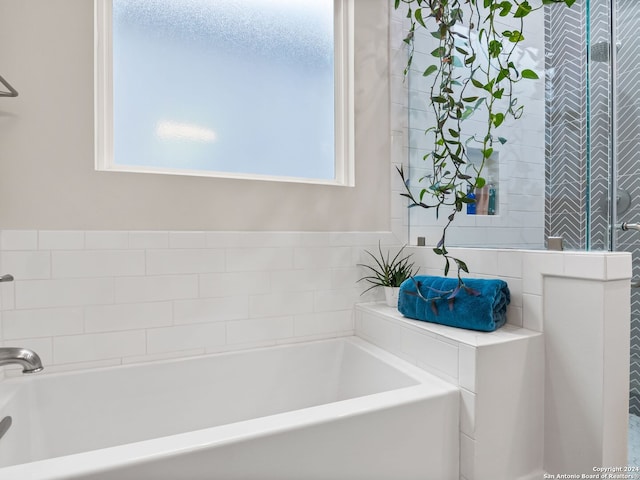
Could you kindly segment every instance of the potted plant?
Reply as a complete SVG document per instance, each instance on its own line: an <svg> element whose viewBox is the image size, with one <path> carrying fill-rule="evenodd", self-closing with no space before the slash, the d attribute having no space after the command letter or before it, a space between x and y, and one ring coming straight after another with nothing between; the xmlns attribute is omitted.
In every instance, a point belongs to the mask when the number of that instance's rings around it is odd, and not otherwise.
<svg viewBox="0 0 640 480"><path fill-rule="evenodd" d="M385 292L385 297L387 305L394 307L398 305L398 299L399 287L406 279L410 278L416 274L418 270L410 260L412 254L402 256L405 246L400 249L392 259L388 250L385 257L379 242L378 257L365 249L365 252L374 260L374 265L358 264L358 265L368 269L369 274L359 279L358 281L366 281L372 285L364 291L363 294L372 289L378 287L383 287Z"/></svg>
<svg viewBox="0 0 640 480"><path fill-rule="evenodd" d="M483 188L486 183L483 173L486 162L495 150L508 141L495 133L508 118L518 121L522 116L524 107L515 96L515 86L518 82L539 79L537 72L518 66L518 46L524 39L524 28L527 17L533 12L553 3L561 3L570 7L576 0L394 0L395 8L406 7L410 26L405 42L409 47L408 61L403 73L407 75L412 67L414 42L419 31L425 31L427 38L433 38L435 47L431 53L429 65L419 69L428 84L425 89L425 99L431 110L432 127L425 131L432 145L422 158L429 163L430 172L417 182L423 186L411 185L402 168L397 169L407 189L401 194L409 200L409 206L435 210L437 218L442 206L447 209L447 222L444 226L441 237L433 250L445 260L445 277L452 265L457 268L459 286L463 283L460 271L469 272L465 262L450 255L446 245L447 229L465 205L476 203L472 191ZM470 147L480 151L481 161L475 164L468 159ZM463 125L471 117L485 127L477 131Z"/></svg>

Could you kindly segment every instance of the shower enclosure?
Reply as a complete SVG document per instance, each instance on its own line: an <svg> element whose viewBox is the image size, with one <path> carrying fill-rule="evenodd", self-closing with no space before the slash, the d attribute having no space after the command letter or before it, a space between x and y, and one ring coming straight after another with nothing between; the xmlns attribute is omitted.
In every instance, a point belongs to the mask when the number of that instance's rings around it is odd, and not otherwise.
<svg viewBox="0 0 640 480"><path fill-rule="evenodd" d="M640 230L622 228L623 223L640 224L640 98L637 93L640 86L640 3L636 0L577 0L570 9L560 3L546 6L531 19L519 58L526 66L544 74L544 79L517 93L524 103L526 115L507 135L509 142L503 146L488 172L498 191L498 212L494 215L460 215L448 236L449 245L539 249L547 248L549 237L562 237L565 250L607 250L633 252L633 279L640 279ZM430 172L421 159L429 146L424 135L428 122L424 101L425 84L419 66L409 77L409 162L411 183ZM631 298L631 358L630 413L640 416L640 288L633 288ZM409 239L414 245L417 237L437 238L443 222L417 209L411 209L409 216ZM430 52L428 39L417 39L416 51Z"/></svg>
<svg viewBox="0 0 640 480"><path fill-rule="evenodd" d="M547 174L546 193L547 203L545 236L562 236L568 248L577 249L627 251L633 254L633 278L640 277L640 232L632 228L623 229L623 225L640 223L640 163L638 159L638 143L640 139L640 107L637 94L640 83L640 3L634 0L589 0L575 3L572 9L554 9L545 16L545 43L547 80L546 117L546 164ZM633 288L631 294L631 356L630 413L640 416L640 289Z"/></svg>

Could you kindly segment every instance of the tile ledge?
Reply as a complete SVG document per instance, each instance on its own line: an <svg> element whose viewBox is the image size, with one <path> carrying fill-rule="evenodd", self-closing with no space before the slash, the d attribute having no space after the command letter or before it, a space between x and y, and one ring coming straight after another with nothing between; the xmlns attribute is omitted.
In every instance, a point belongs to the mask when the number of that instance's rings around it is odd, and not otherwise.
<svg viewBox="0 0 640 480"><path fill-rule="evenodd" d="M382 302L356 304L355 310L375 315L398 325L436 337L475 347L482 347L530 338L542 335L543 333L508 324L493 332L484 332L469 330L416 320L405 317L394 308L388 306Z"/></svg>

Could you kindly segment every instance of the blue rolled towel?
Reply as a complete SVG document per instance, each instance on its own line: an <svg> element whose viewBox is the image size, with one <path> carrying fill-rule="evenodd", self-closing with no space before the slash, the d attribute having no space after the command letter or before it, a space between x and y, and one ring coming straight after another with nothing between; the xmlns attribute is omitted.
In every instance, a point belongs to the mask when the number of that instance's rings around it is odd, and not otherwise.
<svg viewBox="0 0 640 480"><path fill-rule="evenodd" d="M458 279L432 276L416 276L406 280L401 284L398 303L398 309L404 316L414 319L467 329L483 331L493 331L502 326L506 321L507 306L510 301L510 294L507 283L498 279L465 279L463 288L458 288Z"/></svg>

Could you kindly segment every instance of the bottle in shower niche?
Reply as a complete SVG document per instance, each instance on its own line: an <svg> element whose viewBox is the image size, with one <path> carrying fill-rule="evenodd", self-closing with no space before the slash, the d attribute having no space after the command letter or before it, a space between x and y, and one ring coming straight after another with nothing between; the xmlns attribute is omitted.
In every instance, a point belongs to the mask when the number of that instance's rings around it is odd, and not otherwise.
<svg viewBox="0 0 640 480"><path fill-rule="evenodd" d="M480 215L485 216L488 214L488 188L486 185L481 188L476 188L475 192L476 198L476 215Z"/></svg>
<svg viewBox="0 0 640 480"><path fill-rule="evenodd" d="M468 188L467 198L474 200L472 203L467 203L466 206L466 211L467 215L475 215L476 213L476 196L473 188Z"/></svg>
<svg viewBox="0 0 640 480"><path fill-rule="evenodd" d="M491 183L490 184L488 190L488 215L496 215L496 206L497 194L495 184Z"/></svg>

